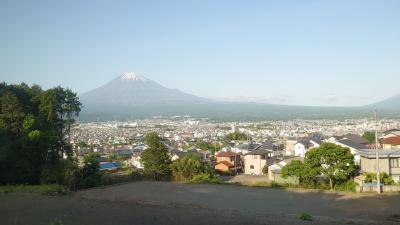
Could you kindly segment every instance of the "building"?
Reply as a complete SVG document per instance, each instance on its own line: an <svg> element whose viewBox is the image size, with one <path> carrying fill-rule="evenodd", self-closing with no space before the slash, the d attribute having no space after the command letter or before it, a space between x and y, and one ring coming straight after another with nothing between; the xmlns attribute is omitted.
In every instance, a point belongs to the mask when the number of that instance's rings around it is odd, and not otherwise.
<svg viewBox="0 0 400 225"><path fill-rule="evenodd" d="M347 135L339 136L334 136L326 140L328 142L333 143L340 146L349 148L352 155L354 155L354 160L356 165L360 165L360 156L357 152L362 149L367 149L368 145L367 146L367 141L362 137L360 135L352 134L345 134Z"/></svg>
<svg viewBox="0 0 400 225"><path fill-rule="evenodd" d="M388 130L382 133L382 137L385 138L400 136L400 129L391 129L389 130Z"/></svg>
<svg viewBox="0 0 400 225"><path fill-rule="evenodd" d="M304 158L307 151L310 149L319 147L321 143L321 140L317 139L304 138L304 139L299 140L295 145L295 156L303 157Z"/></svg>
<svg viewBox="0 0 400 225"><path fill-rule="evenodd" d="M261 144L251 143L245 143L237 145L233 147L232 146L232 151L236 153L240 153L245 155L246 154L252 151L258 150L262 145Z"/></svg>
<svg viewBox="0 0 400 225"><path fill-rule="evenodd" d="M393 136L389 137L382 139L382 141L381 141L383 149L400 149L400 136Z"/></svg>
<svg viewBox="0 0 400 225"><path fill-rule="evenodd" d="M263 168L272 164L273 162L272 153L271 151L263 150L258 150L247 153L244 157L244 172L245 174L254 175L263 175Z"/></svg>
<svg viewBox="0 0 400 225"><path fill-rule="evenodd" d="M384 172L388 174L396 182L400 182L400 149L378 149L379 157L379 168L380 172ZM372 149L363 149L358 151L358 153L360 156L360 167L362 172L367 173L376 173L376 150Z"/></svg>
<svg viewBox="0 0 400 225"><path fill-rule="evenodd" d="M233 171L237 172L237 171L241 170L242 166L240 155L236 153L232 152L221 152L216 155L216 161L215 170L218 172L229 172Z"/></svg>
<svg viewBox="0 0 400 225"><path fill-rule="evenodd" d="M292 156L296 155L295 154L295 145L297 142L297 140L292 140L288 139L287 141L286 139L285 148L285 155Z"/></svg>

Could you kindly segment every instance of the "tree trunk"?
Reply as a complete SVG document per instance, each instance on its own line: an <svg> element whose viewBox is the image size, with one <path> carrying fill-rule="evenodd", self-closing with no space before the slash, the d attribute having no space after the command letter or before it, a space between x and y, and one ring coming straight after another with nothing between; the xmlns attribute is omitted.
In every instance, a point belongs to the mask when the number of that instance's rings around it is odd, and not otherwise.
<svg viewBox="0 0 400 225"><path fill-rule="evenodd" d="M333 187L333 182L331 178L329 178L330 184L330 188L332 191Z"/></svg>

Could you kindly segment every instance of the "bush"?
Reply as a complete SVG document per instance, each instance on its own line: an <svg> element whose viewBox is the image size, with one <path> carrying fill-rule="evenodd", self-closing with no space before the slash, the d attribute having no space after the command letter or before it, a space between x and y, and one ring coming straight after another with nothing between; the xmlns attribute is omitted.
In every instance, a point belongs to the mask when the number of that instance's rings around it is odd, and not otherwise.
<svg viewBox="0 0 400 225"><path fill-rule="evenodd" d="M128 172L128 176L133 180L140 180L144 178L144 170L142 169L134 168L130 168Z"/></svg>
<svg viewBox="0 0 400 225"><path fill-rule="evenodd" d="M352 180L349 180L345 182L340 184L336 184L334 188L334 190L340 191L355 192L356 192L356 187L357 189L358 184Z"/></svg>
<svg viewBox="0 0 400 225"><path fill-rule="evenodd" d="M76 181L79 170L78 166L77 165L74 161L68 160L62 160L57 163L58 164L50 165L46 165L42 170L40 179L40 183L43 184L58 184L63 185L65 186L71 190L73 190L76 185Z"/></svg>
<svg viewBox="0 0 400 225"><path fill-rule="evenodd" d="M209 183L216 184L222 182L213 174L205 173L202 173L194 175L192 179L191 178L191 182L196 183Z"/></svg>
<svg viewBox="0 0 400 225"><path fill-rule="evenodd" d="M380 182L383 184L387 185L391 185L395 183L393 180L387 173L383 172L381 173L380 174ZM377 181L377 178L376 173L367 173L366 176L366 182L370 182Z"/></svg>
<svg viewBox="0 0 400 225"><path fill-rule="evenodd" d="M0 193L9 194L9 193L30 194L38 194L51 196L60 195L64 195L69 193L69 190L65 187L61 185L53 184L49 184L51 185L20 185L12 186L14 185L4 186L0 186Z"/></svg>
<svg viewBox="0 0 400 225"><path fill-rule="evenodd" d="M173 178L177 181L191 181L195 175L204 174L208 174L212 176L214 176L214 171L209 163L203 162L199 156L192 154L184 157L173 162L171 166Z"/></svg>
<svg viewBox="0 0 400 225"><path fill-rule="evenodd" d="M307 213L304 213L300 215L299 219L301 220L308 221L312 221L313 219L312 215L311 215Z"/></svg>

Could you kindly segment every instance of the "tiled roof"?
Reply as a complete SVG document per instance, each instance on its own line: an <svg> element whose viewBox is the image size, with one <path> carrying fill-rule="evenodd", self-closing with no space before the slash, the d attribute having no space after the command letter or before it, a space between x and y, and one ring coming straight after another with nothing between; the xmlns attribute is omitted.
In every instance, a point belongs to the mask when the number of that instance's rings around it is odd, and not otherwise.
<svg viewBox="0 0 400 225"><path fill-rule="evenodd" d="M400 136L394 136L396 137L391 137L383 139L382 143L384 144L393 145L400 145Z"/></svg>
<svg viewBox="0 0 400 225"><path fill-rule="evenodd" d="M217 157L227 157L238 156L238 154L233 152L221 152L217 154Z"/></svg>
<svg viewBox="0 0 400 225"><path fill-rule="evenodd" d="M233 167L235 166L231 163L226 161L223 161L216 163L216 165L221 164L223 164L228 167Z"/></svg>

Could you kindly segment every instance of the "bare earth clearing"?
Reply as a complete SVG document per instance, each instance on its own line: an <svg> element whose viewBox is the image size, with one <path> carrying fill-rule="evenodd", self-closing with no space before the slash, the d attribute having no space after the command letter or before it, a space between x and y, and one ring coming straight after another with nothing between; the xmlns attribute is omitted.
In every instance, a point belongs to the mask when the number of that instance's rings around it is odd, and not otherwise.
<svg viewBox="0 0 400 225"><path fill-rule="evenodd" d="M86 225L93 224L100 225L119 224L123 225L150 224L257 224L358 224L400 224L394 217L400 214L400 195L385 195L379 196L336 193L328 193L317 191L243 187L230 185L201 185L180 184L169 182L136 182L127 184L81 191L68 196L54 197L49 197L30 195L25 196L17 195L0 195L0 212L1 224L47 224L58 219L65 225ZM299 214L307 213L313 216L313 222L299 220Z"/></svg>

